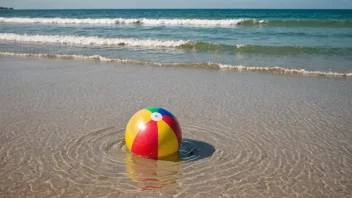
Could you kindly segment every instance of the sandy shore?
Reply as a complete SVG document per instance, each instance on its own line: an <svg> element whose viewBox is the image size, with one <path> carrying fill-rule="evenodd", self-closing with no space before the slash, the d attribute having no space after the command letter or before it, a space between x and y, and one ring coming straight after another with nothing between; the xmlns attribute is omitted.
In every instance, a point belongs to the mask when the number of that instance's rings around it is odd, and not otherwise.
<svg viewBox="0 0 352 198"><path fill-rule="evenodd" d="M111 64L79 61L20 58L0 58L0 197L51 197L55 196L70 197L138 197L142 196L159 197L285 197L352 197L352 79L294 76L184 68L170 68ZM179 120L187 144L196 148L193 159L177 162L147 160L131 155L126 151L123 140L124 128L132 114L145 106L161 106L173 112ZM215 150L210 153L209 147Z"/></svg>

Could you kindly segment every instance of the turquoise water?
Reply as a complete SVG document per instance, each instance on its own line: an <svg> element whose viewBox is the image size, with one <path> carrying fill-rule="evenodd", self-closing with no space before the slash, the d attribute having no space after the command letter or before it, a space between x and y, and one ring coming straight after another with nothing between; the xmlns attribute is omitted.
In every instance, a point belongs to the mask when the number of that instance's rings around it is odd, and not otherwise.
<svg viewBox="0 0 352 198"><path fill-rule="evenodd" d="M35 54L42 53L54 55L81 55L88 56L97 55L102 58L110 60L127 60L142 64L177 65L194 67L207 65L216 65L221 68L242 67L249 68L262 67L266 69L280 67L280 69L302 69L306 71L337 72L350 75L352 71L352 10L244 10L239 10L16 10L0 11L0 49L1 53L28 54Z"/></svg>

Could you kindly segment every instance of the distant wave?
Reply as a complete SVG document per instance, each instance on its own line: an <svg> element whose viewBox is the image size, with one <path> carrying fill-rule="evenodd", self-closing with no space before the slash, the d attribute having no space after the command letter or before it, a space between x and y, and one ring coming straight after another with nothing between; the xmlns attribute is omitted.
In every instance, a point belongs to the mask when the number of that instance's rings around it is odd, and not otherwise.
<svg viewBox="0 0 352 198"><path fill-rule="evenodd" d="M133 47L156 48L175 48L187 50L206 51L211 51L221 53L221 51L231 51L243 53L257 54L280 55L305 54L311 54L344 55L348 56L352 55L352 48L326 48L312 47L290 46L271 46L249 45L237 44L233 45L219 44L200 41L174 40L146 39L124 38L107 38L92 36L88 36L54 35L32 35L8 33L0 33L0 41L29 42L33 43L56 44L70 45L87 46L98 46L102 47L106 46L115 47L122 47L127 46Z"/></svg>
<svg viewBox="0 0 352 198"><path fill-rule="evenodd" d="M218 20L196 19L156 19L140 18L136 19L120 18L94 18L96 19L90 18L81 19L75 18L12 18L0 17L0 22L5 23L32 23L55 24L88 24L93 25L104 24L108 25L115 24L138 24L149 25L162 26L160 25L166 26L170 25L171 26L231 26L238 25L245 22L248 23L259 23L262 21L257 21L254 19L226 19Z"/></svg>
<svg viewBox="0 0 352 198"><path fill-rule="evenodd" d="M154 26L192 26L215 27L230 27L239 25L246 26L262 25L273 26L295 26L318 27L352 27L352 21L346 20L275 20L253 19L248 18L230 19L183 19L179 18L169 19L133 18L82 18L84 19L76 18L33 18L11 17L0 17L0 23L31 23L54 24L76 24L99 25L129 24L151 25Z"/></svg>
<svg viewBox="0 0 352 198"><path fill-rule="evenodd" d="M98 55L86 56L88 55L72 55L62 54L64 55L56 54L34 54L20 53L4 52L0 52L0 56L12 56L16 57L37 58L57 59L72 60L91 61L95 61L109 63L133 64L140 65L160 66L167 67L184 67L195 68L218 69L236 71L261 72L277 74L290 75L314 76L331 77L337 77L350 78L352 77L352 73L327 72L323 71L311 71L303 69L295 69L280 67L267 67L253 66L233 65L229 65L213 63L162 63L143 61L136 60L130 59L118 59L108 58Z"/></svg>

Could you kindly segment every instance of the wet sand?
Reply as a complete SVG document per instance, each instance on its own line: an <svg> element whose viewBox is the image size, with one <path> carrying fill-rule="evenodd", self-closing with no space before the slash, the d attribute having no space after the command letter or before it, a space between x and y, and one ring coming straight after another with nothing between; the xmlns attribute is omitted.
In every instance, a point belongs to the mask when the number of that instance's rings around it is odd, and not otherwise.
<svg viewBox="0 0 352 198"><path fill-rule="evenodd" d="M185 68L138 66L66 60L53 60L29 58L3 58L0 62L0 197L198 197L352 197L352 79L294 76ZM184 138L182 155L179 161L157 161L140 158L127 152L124 143L124 127L134 112L147 106L161 106L173 112L180 122Z"/></svg>

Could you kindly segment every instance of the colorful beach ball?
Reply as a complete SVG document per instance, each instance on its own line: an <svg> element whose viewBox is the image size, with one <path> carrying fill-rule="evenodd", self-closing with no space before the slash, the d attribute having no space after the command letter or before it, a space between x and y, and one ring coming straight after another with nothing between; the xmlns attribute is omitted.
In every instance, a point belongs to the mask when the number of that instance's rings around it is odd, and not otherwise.
<svg viewBox="0 0 352 198"><path fill-rule="evenodd" d="M162 108L156 107L150 107L141 110L134 114L129 121L126 128L125 137L126 144L128 149L134 154L148 158L155 159L159 159L168 156L177 152L181 144L182 136L181 130L178 122L174 115L168 111Z"/></svg>

